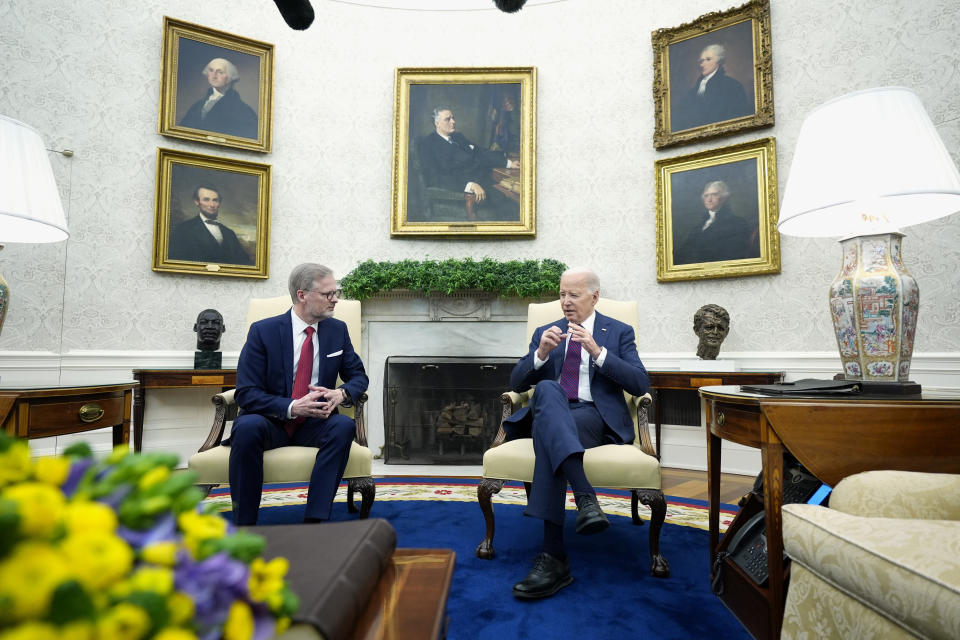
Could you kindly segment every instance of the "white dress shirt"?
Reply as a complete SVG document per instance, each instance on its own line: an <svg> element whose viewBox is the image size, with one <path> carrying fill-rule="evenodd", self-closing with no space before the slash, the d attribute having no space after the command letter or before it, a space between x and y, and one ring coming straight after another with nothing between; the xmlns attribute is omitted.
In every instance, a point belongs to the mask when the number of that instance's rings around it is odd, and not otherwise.
<svg viewBox="0 0 960 640"><path fill-rule="evenodd" d="M307 326L312 326L315 329L312 337L313 347L313 363L310 384L316 384L318 380L319 368L319 358L318 323L309 325L305 322L291 309L290 314L292 318L293 346L293 375L295 380L296 373L298 366L302 347L307 337L305 330ZM287 419L292 418L292 408L293 400L288 406L287 413Z"/></svg>
<svg viewBox="0 0 960 640"><path fill-rule="evenodd" d="M581 401L592 402L592 394L590 390L590 355L586 349L581 348L581 360L579 370L579 375L578 396ZM595 310L581 325L587 332L593 335L596 315ZM601 352L594 361L597 367L602 367L607 353L606 347L601 347ZM535 350L534 353L534 369L538 369L544 365L549 359L549 354L546 360L540 360ZM569 346L570 335L569 332L564 344L564 355Z"/></svg>

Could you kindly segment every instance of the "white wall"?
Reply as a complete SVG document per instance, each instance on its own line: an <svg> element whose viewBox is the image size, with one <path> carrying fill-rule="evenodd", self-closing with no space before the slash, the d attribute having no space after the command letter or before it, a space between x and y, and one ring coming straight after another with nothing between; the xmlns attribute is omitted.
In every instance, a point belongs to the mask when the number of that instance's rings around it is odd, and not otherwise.
<svg viewBox="0 0 960 640"><path fill-rule="evenodd" d="M841 261L834 241L782 237L782 274L738 279L660 284L656 282L654 160L772 135L777 139L781 194L802 117L819 102L852 90L891 83L916 88L955 159L960 155L960 75L956 70L956 35L960 30L960 13L954 0L771 0L776 127L659 152L653 150L652 55L649 33L732 5L729 1L574 0L530 6L519 13L387 10L323 0L312 0L318 17L305 33L288 29L270 0L141 0L132 4L99 0L0 0L0 112L38 127L51 147L74 149L72 160L50 154L69 216L70 241L55 246L8 246L0 255L0 266L14 293L0 341L0 363L25 382L29 371L49 372L59 353L75 359L103 352L140 365L169 356L190 364L195 340L191 327L199 309L216 307L226 316L225 353L241 347L247 297L280 294L290 267L304 260L324 261L342 276L362 260L460 256L557 259L596 266L608 297L643 300L640 352L652 357L693 352L692 313L704 303L717 303L731 311L732 329L723 352L785 355L786 360L835 351L826 303L826 289ZM389 239L394 67L402 66L499 66L538 67L538 237L530 241ZM156 151L160 146L272 164L273 168L269 281L161 274L151 271ZM265 155L164 138L156 133L163 15L276 44L273 153ZM906 230L905 263L921 284L922 298L916 353L955 360L959 351L960 215ZM17 382L3 374L0 383Z"/></svg>

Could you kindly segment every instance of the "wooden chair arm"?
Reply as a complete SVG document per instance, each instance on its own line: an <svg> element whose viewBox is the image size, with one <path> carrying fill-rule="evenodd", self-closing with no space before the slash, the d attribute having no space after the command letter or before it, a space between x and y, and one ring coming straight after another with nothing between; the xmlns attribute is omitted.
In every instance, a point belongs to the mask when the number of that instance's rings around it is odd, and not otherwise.
<svg viewBox="0 0 960 640"><path fill-rule="evenodd" d="M368 399L368 395L365 391L359 398L354 400L353 404L354 408L354 418L356 425L356 432L355 441L362 446L368 447L365 419L365 407Z"/></svg>
<svg viewBox="0 0 960 640"><path fill-rule="evenodd" d="M215 416L208 435L198 452L202 452L220 445L225 427L227 421L236 416L236 406L234 398L235 388L227 391L215 394L211 400L215 407Z"/></svg>
<svg viewBox="0 0 960 640"><path fill-rule="evenodd" d="M639 445L642 451L647 454L656 457L656 452L651 439L650 435L648 419L648 408L652 402L652 396L648 393L641 396L628 396L629 400L636 407L637 413L637 431L640 441Z"/></svg>
<svg viewBox="0 0 960 640"><path fill-rule="evenodd" d="M503 426L504 421L528 402L532 393L532 389L522 393L518 393L510 391L501 394L500 399L502 406L502 414L499 428L495 438L491 444L491 448L499 445L503 443L506 435Z"/></svg>

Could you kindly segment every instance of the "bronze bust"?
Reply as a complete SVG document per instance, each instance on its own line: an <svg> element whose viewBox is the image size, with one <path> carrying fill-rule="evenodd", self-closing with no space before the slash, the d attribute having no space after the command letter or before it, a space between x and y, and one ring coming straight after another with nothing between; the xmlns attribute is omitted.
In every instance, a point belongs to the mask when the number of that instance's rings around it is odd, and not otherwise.
<svg viewBox="0 0 960 640"><path fill-rule="evenodd" d="M195 323L193 329L197 334L197 342L196 347L198 351L214 352L220 350L220 340L221 336L225 331L225 327L222 316L216 309L205 309L199 313Z"/></svg>
<svg viewBox="0 0 960 640"><path fill-rule="evenodd" d="M697 356L704 360L715 360L719 353L721 344L729 333L730 319L728 312L717 304L706 304L697 310L694 316L693 330L698 337Z"/></svg>

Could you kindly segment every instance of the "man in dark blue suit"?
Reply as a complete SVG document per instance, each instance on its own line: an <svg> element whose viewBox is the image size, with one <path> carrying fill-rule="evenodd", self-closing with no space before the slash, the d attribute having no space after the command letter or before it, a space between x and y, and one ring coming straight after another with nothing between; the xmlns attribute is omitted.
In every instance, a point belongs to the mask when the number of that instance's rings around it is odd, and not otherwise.
<svg viewBox="0 0 960 640"><path fill-rule="evenodd" d="M290 445L315 447L319 449L311 476L304 520L310 522L329 520L333 500L345 470L356 429L354 420L339 413L337 407L359 397L367 388L369 382L361 360L354 350L345 323L332 317L340 294L331 270L323 265L308 263L295 267L289 278L289 291L294 304L289 312L253 323L238 361L235 397L241 412L232 425L229 476L235 523L239 525L256 524L263 480L263 451ZM338 375L344 383L336 389Z"/></svg>
<svg viewBox="0 0 960 640"><path fill-rule="evenodd" d="M570 483L578 510L576 533L593 535L606 529L609 523L584 472L583 457L585 449L606 444L625 444L634 441L634 426L622 392L642 396L649 387L648 375L638 356L634 332L629 325L595 312L594 308L599 298L599 280L591 270L571 268L561 275L560 296L564 318L537 329L534 333L527 353L516 365L511 376L511 388L518 393L536 385L530 404L510 417L505 424L508 439L532 436L536 459L532 486L526 514L544 520L544 547L526 578L512 587L517 598L534 599L550 596L573 581L563 541L566 487Z"/></svg>

